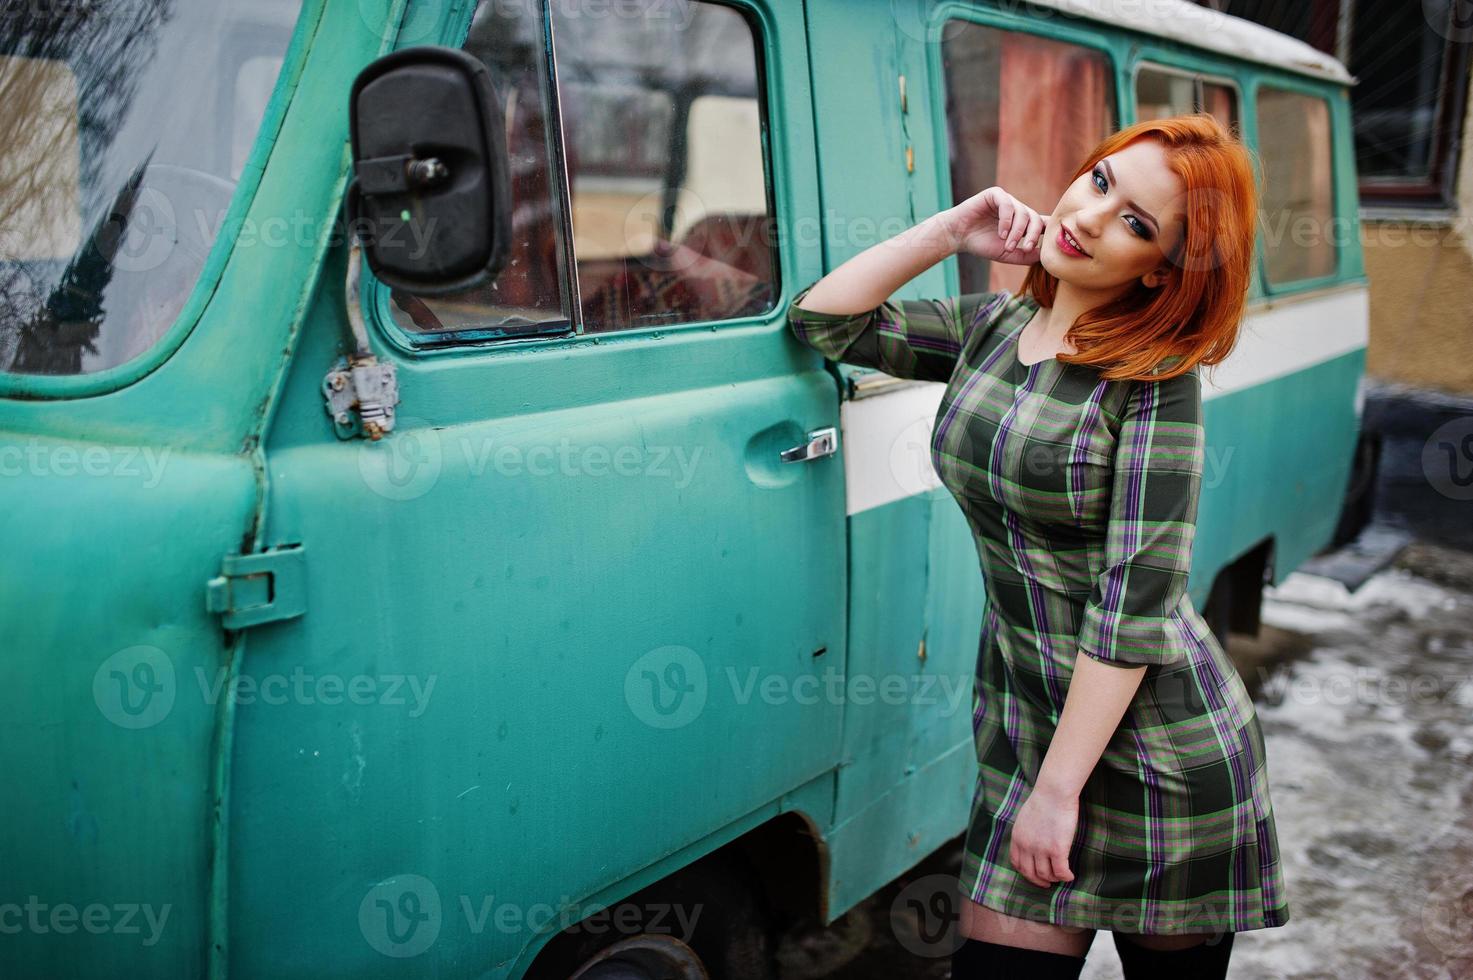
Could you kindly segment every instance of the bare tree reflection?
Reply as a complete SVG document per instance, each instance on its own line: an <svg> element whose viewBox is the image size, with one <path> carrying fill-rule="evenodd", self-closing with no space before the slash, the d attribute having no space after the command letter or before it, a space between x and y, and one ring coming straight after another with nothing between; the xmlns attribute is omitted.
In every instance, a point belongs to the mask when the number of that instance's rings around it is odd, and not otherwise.
<svg viewBox="0 0 1473 980"><path fill-rule="evenodd" d="M47 184L56 177L62 153L79 153L80 210L87 234L71 256L29 256L12 250L0 258L0 365L21 373L79 374L84 353L95 353L116 248L128 226L141 175L153 150L140 161L118 161L109 150L129 112L150 110L134 104L140 70L155 56L159 32L172 16L172 0L119 0L106 5L62 2L26 5L5 19L3 56L0 60L0 103L7 107L0 119L0 225L8 246L27 234L44 239L71 223L64 214L34 214L37 207L67 206L72 196ZM57 99L53 88L38 83L37 62L64 64L75 77L76 105ZM75 120L58 119L55 114L75 112ZM15 227L21 217L29 219L27 227Z"/></svg>

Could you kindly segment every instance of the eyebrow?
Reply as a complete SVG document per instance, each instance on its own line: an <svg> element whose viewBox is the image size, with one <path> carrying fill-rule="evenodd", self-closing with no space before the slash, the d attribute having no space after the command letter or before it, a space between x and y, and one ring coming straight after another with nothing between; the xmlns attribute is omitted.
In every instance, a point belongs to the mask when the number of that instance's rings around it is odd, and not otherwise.
<svg viewBox="0 0 1473 980"><path fill-rule="evenodd" d="M1131 200L1127 200L1127 205L1133 209L1140 212L1143 216L1150 220L1159 235L1160 229L1159 223L1156 218L1147 211ZM1111 183L1116 183L1116 179L1108 159L1103 157L1101 161L1110 179Z"/></svg>

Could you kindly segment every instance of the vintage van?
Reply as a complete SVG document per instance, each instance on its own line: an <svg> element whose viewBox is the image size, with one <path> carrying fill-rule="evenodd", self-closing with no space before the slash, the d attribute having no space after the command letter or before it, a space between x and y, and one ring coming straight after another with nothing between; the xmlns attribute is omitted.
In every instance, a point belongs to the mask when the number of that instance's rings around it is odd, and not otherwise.
<svg viewBox="0 0 1473 980"><path fill-rule="evenodd" d="M7 145L0 162L0 720L0 973L7 977L768 977L774 926L802 913L828 924L964 830L976 775L969 716L984 589L961 511L929 470L928 433L941 389L826 362L790 334L784 312L796 291L851 255L994 183L1047 210L1094 141L1135 119L1205 108L1234 122L1264 163L1265 209L1259 272L1241 346L1206 401L1209 456L1191 592L1220 627L1254 628L1261 582L1276 582L1331 539L1356 445L1367 320L1345 68L1294 40L1186 2L882 0L259 0L22 5L3 22ZM940 264L903 289L914 298L1013 286L1017 271L968 259Z"/></svg>

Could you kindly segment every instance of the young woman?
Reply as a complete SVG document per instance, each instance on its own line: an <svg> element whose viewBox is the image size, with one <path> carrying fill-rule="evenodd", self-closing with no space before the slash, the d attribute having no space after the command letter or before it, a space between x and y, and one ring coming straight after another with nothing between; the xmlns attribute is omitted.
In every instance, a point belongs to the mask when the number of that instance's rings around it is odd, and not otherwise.
<svg viewBox="0 0 1473 980"><path fill-rule="evenodd" d="M1250 153L1215 117L1199 113L1137 124L1102 141L1047 216L995 186L852 258L793 297L787 319L798 339L834 360L874 367L898 377L946 382L931 441L933 465L967 516L981 559L987 601L976 673L973 723L979 771L961 878L963 944L953 957L954 978L1077 978L1096 929L1110 929L1128 977L1222 978L1235 932L1282 925L1289 920L1259 721L1241 680L1187 593L1204 453L1199 365L1220 363L1234 347L1250 279L1257 201ZM960 249L993 261L1030 265L1022 289L921 301L889 300L896 288Z"/></svg>

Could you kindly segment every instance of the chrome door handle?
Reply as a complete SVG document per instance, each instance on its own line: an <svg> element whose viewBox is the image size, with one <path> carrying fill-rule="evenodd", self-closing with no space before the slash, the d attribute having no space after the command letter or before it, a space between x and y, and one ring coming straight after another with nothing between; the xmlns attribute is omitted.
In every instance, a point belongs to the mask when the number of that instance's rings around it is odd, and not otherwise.
<svg viewBox="0 0 1473 980"><path fill-rule="evenodd" d="M837 428L831 426L809 431L806 443L781 451L780 456L784 462L798 462L811 460L831 455L837 451L838 441Z"/></svg>

